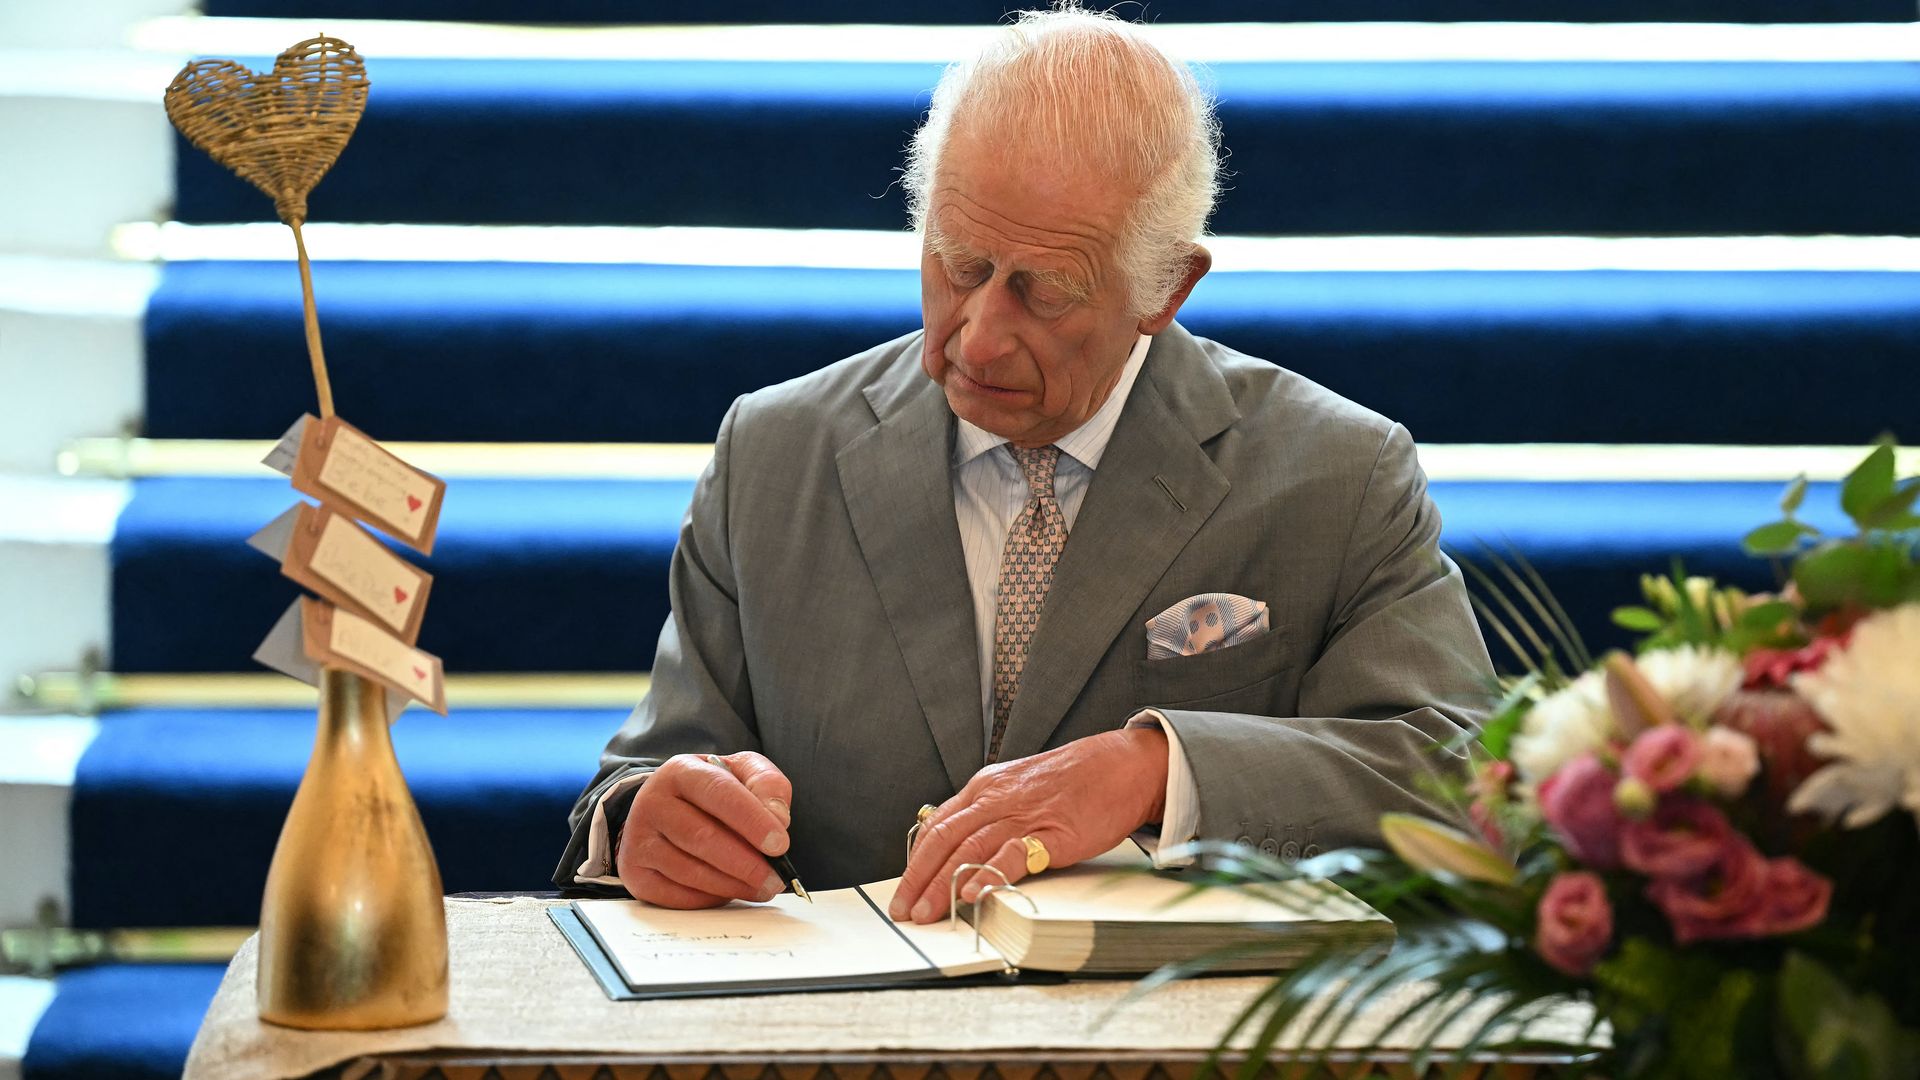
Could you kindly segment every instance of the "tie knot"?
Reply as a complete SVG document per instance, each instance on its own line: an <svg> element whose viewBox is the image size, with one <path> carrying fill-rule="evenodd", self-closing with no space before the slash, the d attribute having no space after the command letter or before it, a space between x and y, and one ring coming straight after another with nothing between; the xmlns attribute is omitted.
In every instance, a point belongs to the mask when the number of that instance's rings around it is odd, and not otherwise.
<svg viewBox="0 0 1920 1080"><path fill-rule="evenodd" d="M1030 496L1035 499L1054 498L1054 478L1061 450L1055 445L1032 448L1018 448L1009 444L1008 448L1024 473L1030 489Z"/></svg>

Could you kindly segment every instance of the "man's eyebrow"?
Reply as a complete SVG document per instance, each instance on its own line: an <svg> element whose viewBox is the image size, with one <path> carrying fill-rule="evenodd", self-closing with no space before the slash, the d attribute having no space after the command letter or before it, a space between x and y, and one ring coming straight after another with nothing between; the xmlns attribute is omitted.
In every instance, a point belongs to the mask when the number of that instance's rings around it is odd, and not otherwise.
<svg viewBox="0 0 1920 1080"><path fill-rule="evenodd" d="M1085 302L1091 297L1091 291L1087 285L1074 276L1052 269L1037 269L1024 272L1030 279L1041 285L1057 289L1065 293L1076 302Z"/></svg>

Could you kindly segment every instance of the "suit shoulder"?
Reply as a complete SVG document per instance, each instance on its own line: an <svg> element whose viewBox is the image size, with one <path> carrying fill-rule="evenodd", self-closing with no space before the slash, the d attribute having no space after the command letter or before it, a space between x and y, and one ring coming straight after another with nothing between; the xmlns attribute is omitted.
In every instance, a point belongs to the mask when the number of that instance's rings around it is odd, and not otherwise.
<svg viewBox="0 0 1920 1080"><path fill-rule="evenodd" d="M798 377L750 393L741 399L736 423L827 433L841 430L858 431L871 425L875 417L867 395L869 387L899 384L910 386L919 373L918 350L921 332L917 330Z"/></svg>
<svg viewBox="0 0 1920 1080"><path fill-rule="evenodd" d="M1389 418L1288 369L1238 351L1209 339L1194 339L1223 377L1244 425L1252 430L1311 437L1316 443L1332 442L1344 449L1370 448L1376 451L1399 425Z"/></svg>

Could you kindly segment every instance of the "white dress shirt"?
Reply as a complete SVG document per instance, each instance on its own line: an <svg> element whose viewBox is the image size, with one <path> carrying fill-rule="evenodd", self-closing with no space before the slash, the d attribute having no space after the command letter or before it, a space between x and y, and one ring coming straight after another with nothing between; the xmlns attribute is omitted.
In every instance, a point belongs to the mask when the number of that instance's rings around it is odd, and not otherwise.
<svg viewBox="0 0 1920 1080"><path fill-rule="evenodd" d="M990 742L993 723L992 673L999 572L1006 535L1028 499L1028 483L1007 447L1007 440L958 418L951 473L955 509L973 603L979 661L983 762ZM1141 334L1128 357L1119 380L1105 403L1080 427L1055 442L1062 452L1055 474L1055 491L1069 534L1122 411L1140 371L1152 339ZM1164 860L1160 851L1192 839L1198 829L1199 805L1192 772L1176 733L1157 711L1148 709L1129 719L1128 726L1158 726L1168 739L1169 757L1165 810L1157 837L1141 837L1158 865L1182 865L1189 860ZM575 873L579 882L618 885L604 808L607 800L637 787L645 778L641 773L610 785L594 808L586 858Z"/></svg>
<svg viewBox="0 0 1920 1080"><path fill-rule="evenodd" d="M999 574L1007 533L1028 500L1029 486L1004 437L994 435L965 420L957 419L952 478L956 515L973 602L980 673L983 761L993 728L993 662ZM1069 534L1119 418L1140 371L1152 338L1141 334L1130 353L1118 381L1105 403L1081 426L1053 443L1062 451L1054 477L1055 491ZM1169 753L1167 799L1157 843L1147 843L1158 865L1182 865L1189 860L1162 861L1160 850L1192 839L1197 830L1199 807L1192 773L1175 731L1156 710L1144 710L1129 720L1129 726L1156 725L1168 737Z"/></svg>

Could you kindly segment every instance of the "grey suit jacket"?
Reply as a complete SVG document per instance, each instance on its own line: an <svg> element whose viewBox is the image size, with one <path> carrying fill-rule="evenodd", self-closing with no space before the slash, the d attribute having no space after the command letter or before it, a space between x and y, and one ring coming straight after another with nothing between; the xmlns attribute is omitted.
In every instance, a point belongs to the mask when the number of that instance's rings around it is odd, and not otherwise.
<svg viewBox="0 0 1920 1080"><path fill-rule="evenodd" d="M1289 840L1327 848L1375 840L1383 810L1449 814L1431 796L1433 773L1461 764L1443 746L1480 719L1493 676L1456 567L1438 551L1439 521L1406 430L1291 373L1172 326L1155 339L1061 556L1006 731L1003 757L1022 757L1121 725L1141 707L1159 706L1178 733L1196 777L1203 837ZM607 746L598 774L570 815L574 833L555 878L568 885L583 857L592 807L609 783L679 753L761 751L793 781L792 860L810 886L832 888L898 875L916 808L951 797L984 764L976 637L949 476L955 421L940 388L922 374L918 331L809 375L738 399L722 424L671 561L671 615L659 639L651 692ZM1270 604L1270 634L1218 652L1148 662L1145 623L1179 600L1204 592L1233 592Z"/></svg>

